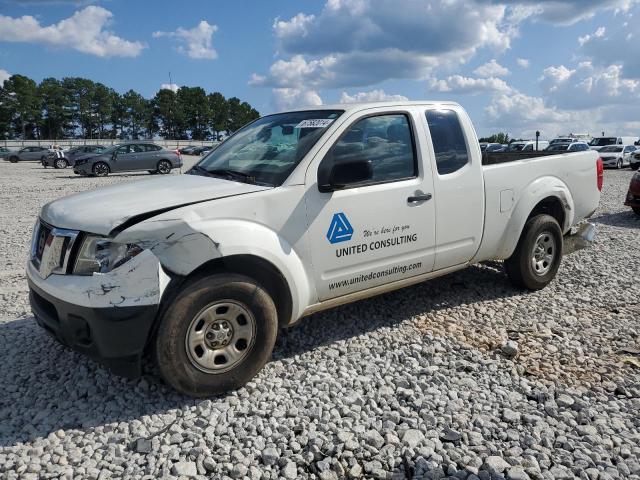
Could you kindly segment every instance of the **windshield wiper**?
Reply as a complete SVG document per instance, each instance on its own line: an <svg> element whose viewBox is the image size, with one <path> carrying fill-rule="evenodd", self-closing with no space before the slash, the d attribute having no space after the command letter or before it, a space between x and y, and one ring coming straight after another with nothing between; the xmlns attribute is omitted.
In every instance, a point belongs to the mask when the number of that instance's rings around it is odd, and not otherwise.
<svg viewBox="0 0 640 480"><path fill-rule="evenodd" d="M192 174L208 176L212 176L208 170L198 165L194 165L191 169L186 172L188 174Z"/></svg>
<svg viewBox="0 0 640 480"><path fill-rule="evenodd" d="M207 170L207 172L213 175L225 175L232 178L248 183L256 183L255 177L251 175L244 172L239 171L230 169L214 169L212 170Z"/></svg>

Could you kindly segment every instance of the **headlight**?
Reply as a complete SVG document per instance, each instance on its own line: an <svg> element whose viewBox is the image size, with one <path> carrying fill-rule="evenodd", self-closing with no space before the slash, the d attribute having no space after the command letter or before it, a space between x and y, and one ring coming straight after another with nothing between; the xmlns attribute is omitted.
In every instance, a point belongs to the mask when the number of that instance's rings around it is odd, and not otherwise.
<svg viewBox="0 0 640 480"><path fill-rule="evenodd" d="M135 244L129 244L117 243L106 238L94 236L87 236L84 241L78 255L75 265L73 273L77 275L91 275L94 273L107 273L122 265L143 251L141 247Z"/></svg>

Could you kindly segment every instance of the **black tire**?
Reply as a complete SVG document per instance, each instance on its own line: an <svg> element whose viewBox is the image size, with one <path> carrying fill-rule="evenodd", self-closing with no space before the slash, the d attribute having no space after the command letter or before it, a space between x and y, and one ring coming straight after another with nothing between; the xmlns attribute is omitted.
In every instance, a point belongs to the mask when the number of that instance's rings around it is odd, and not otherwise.
<svg viewBox="0 0 640 480"><path fill-rule="evenodd" d="M640 166L640 163L634 163L630 164L630 166L631 170L635 171L636 169L637 171Z"/></svg>
<svg viewBox="0 0 640 480"><path fill-rule="evenodd" d="M637 215L640 216L640 207L632 207L633 212Z"/></svg>
<svg viewBox="0 0 640 480"><path fill-rule="evenodd" d="M277 312L273 301L265 289L248 277L240 275L223 273L192 280L186 285L163 314L154 341L155 361L164 380L175 389L184 394L195 397L205 397L219 394L242 387L256 375L270 358L277 335L278 327ZM217 373L209 373L198 367L188 351L187 342L189 332L204 309L210 308L220 302L234 302L247 310L254 319L254 336L243 358L228 370Z"/></svg>
<svg viewBox="0 0 640 480"><path fill-rule="evenodd" d="M172 166L170 162L166 160L160 160L157 165L157 173L162 174L168 174L171 172Z"/></svg>
<svg viewBox="0 0 640 480"><path fill-rule="evenodd" d="M618 159L616 166L617 169L622 169L623 167L623 161L622 159Z"/></svg>
<svg viewBox="0 0 640 480"><path fill-rule="evenodd" d="M57 169L66 169L68 166L68 161L64 158L56 158L54 162L54 167Z"/></svg>
<svg viewBox="0 0 640 480"><path fill-rule="evenodd" d="M93 165L92 169L93 175L94 175L98 177L103 177L107 176L110 172L110 168L109 167L106 163L102 162L97 162L97 163Z"/></svg>
<svg viewBox="0 0 640 480"><path fill-rule="evenodd" d="M17 163L19 159L18 158L17 156L13 156L9 158L9 161L12 163Z"/></svg>
<svg viewBox="0 0 640 480"><path fill-rule="evenodd" d="M505 262L505 270L510 280L515 286L531 290L539 290L543 288L553 280L561 263L563 247L563 237L561 229L557 221L549 215L542 214L529 219L525 225L516 248L512 255ZM547 237L543 237L545 234L552 238L554 244L553 253L553 259L549 262L544 263L540 265L541 270L539 273L534 266L534 250L539 239L544 243Z"/></svg>

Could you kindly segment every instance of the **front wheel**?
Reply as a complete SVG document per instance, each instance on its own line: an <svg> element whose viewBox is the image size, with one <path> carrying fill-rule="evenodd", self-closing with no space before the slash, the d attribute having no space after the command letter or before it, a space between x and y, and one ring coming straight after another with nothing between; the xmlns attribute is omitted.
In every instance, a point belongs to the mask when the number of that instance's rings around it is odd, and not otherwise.
<svg viewBox="0 0 640 480"><path fill-rule="evenodd" d="M162 316L155 340L155 359L161 374L165 381L181 393L196 397L204 397L222 393L242 387L255 376L269 359L277 336L278 325L276 309L273 301L265 289L248 277L235 274L215 274L189 282Z"/></svg>
<svg viewBox="0 0 640 480"><path fill-rule="evenodd" d="M68 162L66 159L62 158L57 158L54 163L54 167L57 169L64 169L68 167Z"/></svg>
<svg viewBox="0 0 640 480"><path fill-rule="evenodd" d="M618 169L622 169L623 165L623 163L622 159L618 159L618 161L616 167Z"/></svg>
<svg viewBox="0 0 640 480"><path fill-rule="evenodd" d="M161 174L168 174L171 172L172 166L170 162L166 160L162 160L158 162L157 167L157 172Z"/></svg>
<svg viewBox="0 0 640 480"><path fill-rule="evenodd" d="M107 176L110 172L110 168L109 167L106 163L102 162L98 162L93 166L92 171L94 175L99 177L103 177Z"/></svg>
<svg viewBox="0 0 640 480"><path fill-rule="evenodd" d="M17 156L13 156L9 158L9 161L12 163L16 163L18 162L18 158Z"/></svg>
<svg viewBox="0 0 640 480"><path fill-rule="evenodd" d="M505 262L506 272L510 280L515 286L532 290L540 290L550 283L556 274L561 262L563 247L563 238L561 229L557 221L549 215L542 214L529 219L526 223L514 253Z"/></svg>

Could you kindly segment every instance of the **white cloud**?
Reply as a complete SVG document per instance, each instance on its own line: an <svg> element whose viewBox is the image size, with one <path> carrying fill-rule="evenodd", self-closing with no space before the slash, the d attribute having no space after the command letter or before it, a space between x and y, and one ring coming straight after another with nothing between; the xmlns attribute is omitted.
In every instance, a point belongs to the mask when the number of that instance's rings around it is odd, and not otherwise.
<svg viewBox="0 0 640 480"><path fill-rule="evenodd" d="M125 40L105 28L111 22L113 14L104 8L97 6L88 6L83 9L75 12L72 16L47 26L42 26L38 20L32 16L12 17L0 15L0 41L44 44L57 47L74 49L81 52L102 57L137 57L146 46L141 42Z"/></svg>
<svg viewBox="0 0 640 480"><path fill-rule="evenodd" d="M174 91L172 92L178 92L176 91L180 88L177 84L173 83L167 84L169 83L162 83L160 89L166 89Z"/></svg>
<svg viewBox="0 0 640 480"><path fill-rule="evenodd" d="M0 69L0 86L4 84L4 82L10 78L11 76L11 74L7 71L3 69Z"/></svg>
<svg viewBox="0 0 640 480"><path fill-rule="evenodd" d="M580 110L598 108L606 108L613 109L622 104L633 104L637 107L640 102L640 80L624 78L622 66L614 64L606 67L594 67L591 62L582 62L574 69L570 69L562 65L558 67L549 67L544 70L540 82L545 95L554 106L565 109Z"/></svg>
<svg viewBox="0 0 640 480"><path fill-rule="evenodd" d="M317 92L313 90L309 90L292 88L274 88L272 91L274 98L274 103L277 110L285 110L305 107L322 105L323 101Z"/></svg>
<svg viewBox="0 0 640 480"><path fill-rule="evenodd" d="M207 21L203 20L196 26L191 29L187 29L180 27L176 30L172 32L166 32L158 31L153 33L153 38L166 37L170 37L178 39L179 44L177 48L178 52L183 53L194 59L213 59L217 58L217 53L212 44L212 37L219 27L209 24Z"/></svg>
<svg viewBox="0 0 640 480"><path fill-rule="evenodd" d="M519 58L516 61L519 67L526 69L530 67L530 61L529 59Z"/></svg>
<svg viewBox="0 0 640 480"><path fill-rule="evenodd" d="M474 70L475 74L481 77L499 77L508 75L511 73L508 68L501 65L494 59L493 59L488 62L480 66Z"/></svg>
<svg viewBox="0 0 640 480"><path fill-rule="evenodd" d="M483 78L475 78L458 75L453 75L443 79L438 79L432 78L428 79L428 89L443 93L464 94L477 94L491 92L509 92L512 88L503 80L495 77Z"/></svg>
<svg viewBox="0 0 640 480"><path fill-rule="evenodd" d="M384 101L406 101L409 99L403 95L395 94L388 94L383 90L379 89L365 92L359 92L353 95L349 95L348 93L343 91L341 95L340 102L345 104L348 103L369 102Z"/></svg>
<svg viewBox="0 0 640 480"><path fill-rule="evenodd" d="M600 27L593 33L595 34L588 34L584 36L580 36L578 39L580 46L584 46L587 43L593 39L596 39L604 37L606 32L606 28L604 27Z"/></svg>
<svg viewBox="0 0 640 480"><path fill-rule="evenodd" d="M422 0L406 0L400 9L394 0L327 0L321 13L317 15L298 14L288 20L277 19L273 26L282 58L275 61L267 74L254 75L250 83L281 88L342 88L374 85L388 79L420 79L437 67L455 67L468 60L481 47L503 52L509 45L514 32L509 25L503 24L506 7L502 5L478 4L461 0L440 0L429 2Z"/></svg>

